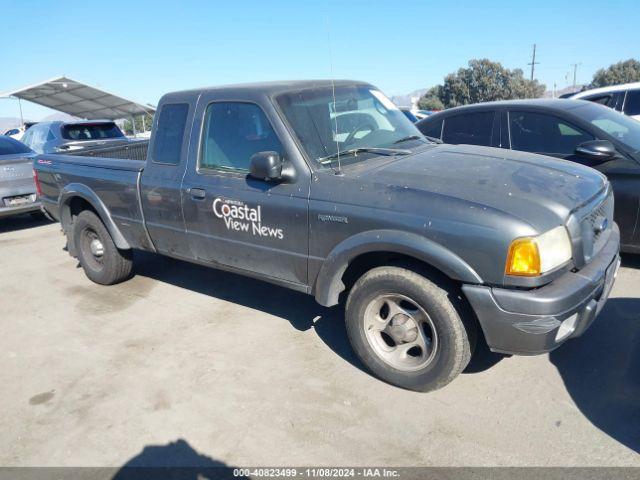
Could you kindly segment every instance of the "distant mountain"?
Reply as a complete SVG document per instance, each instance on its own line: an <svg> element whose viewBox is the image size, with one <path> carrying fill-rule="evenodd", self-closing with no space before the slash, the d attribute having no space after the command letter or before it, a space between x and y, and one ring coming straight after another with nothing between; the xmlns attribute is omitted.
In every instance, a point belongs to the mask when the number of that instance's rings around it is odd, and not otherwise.
<svg viewBox="0 0 640 480"><path fill-rule="evenodd" d="M428 89L418 89L407 94L401 95L396 95L391 97L391 99L397 106L404 107L412 107L412 98L420 98L426 93Z"/></svg>
<svg viewBox="0 0 640 480"><path fill-rule="evenodd" d="M585 87L582 85L578 85L574 88L573 86L569 86L561 89L556 90L555 94L555 98L559 98L562 95L570 93L576 93L581 91ZM544 95L544 98L554 98L554 94L553 91L546 91Z"/></svg>
<svg viewBox="0 0 640 480"><path fill-rule="evenodd" d="M62 112L56 112L41 119L40 121L72 121L79 120L79 118L70 115Z"/></svg>

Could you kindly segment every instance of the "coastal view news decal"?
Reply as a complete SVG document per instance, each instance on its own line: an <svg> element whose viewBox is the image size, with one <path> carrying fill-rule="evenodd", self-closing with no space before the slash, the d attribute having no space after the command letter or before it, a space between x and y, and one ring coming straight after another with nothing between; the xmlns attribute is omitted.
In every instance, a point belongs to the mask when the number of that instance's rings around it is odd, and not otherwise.
<svg viewBox="0 0 640 480"><path fill-rule="evenodd" d="M243 202L235 200L220 198L219 197L214 200L212 205L215 216L223 220L225 225L228 230L250 233L257 236L281 239L285 238L282 228L274 228L263 224L261 206L250 207Z"/></svg>

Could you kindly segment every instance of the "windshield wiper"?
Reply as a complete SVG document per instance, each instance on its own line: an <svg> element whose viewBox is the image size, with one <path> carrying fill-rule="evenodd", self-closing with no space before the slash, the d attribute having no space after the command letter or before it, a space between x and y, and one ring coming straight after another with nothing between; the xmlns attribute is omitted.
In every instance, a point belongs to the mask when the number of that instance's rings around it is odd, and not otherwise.
<svg viewBox="0 0 640 480"><path fill-rule="evenodd" d="M425 138L431 142L434 143L441 143L443 142L439 139L435 138L424 135L410 135L395 141L394 144L397 144L413 140L419 140Z"/></svg>
<svg viewBox="0 0 640 480"><path fill-rule="evenodd" d="M357 156L358 153L374 153L380 155L385 155L389 156L398 155L404 155L412 153L410 150L402 149L370 147L360 147L342 151L316 160L323 165L331 162L340 156Z"/></svg>
<svg viewBox="0 0 640 480"><path fill-rule="evenodd" d="M423 138L422 136L418 135L409 135L393 142L395 144L399 144L408 141L415 140L419 140Z"/></svg>

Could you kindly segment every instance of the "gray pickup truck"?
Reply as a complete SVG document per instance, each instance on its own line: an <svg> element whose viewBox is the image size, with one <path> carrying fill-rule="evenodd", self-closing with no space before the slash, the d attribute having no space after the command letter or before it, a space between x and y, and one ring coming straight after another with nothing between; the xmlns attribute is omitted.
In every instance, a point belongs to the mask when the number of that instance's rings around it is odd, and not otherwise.
<svg viewBox="0 0 640 480"><path fill-rule="evenodd" d="M404 388L425 391L441 388L457 376L468 364L480 331L492 351L520 354L547 353L567 339L582 334L603 307L619 267L619 231L613 220L613 196L606 178L590 168L538 155L483 147L436 144L423 136L388 98L372 85L351 81L304 81L251 84L168 93L160 102L146 161L61 155L39 155L34 163L44 209L62 224L70 255L77 257L87 276L99 284L115 284L131 276L133 250L145 250L258 278L314 296L324 307L344 302L348 338L361 361L379 378Z"/></svg>

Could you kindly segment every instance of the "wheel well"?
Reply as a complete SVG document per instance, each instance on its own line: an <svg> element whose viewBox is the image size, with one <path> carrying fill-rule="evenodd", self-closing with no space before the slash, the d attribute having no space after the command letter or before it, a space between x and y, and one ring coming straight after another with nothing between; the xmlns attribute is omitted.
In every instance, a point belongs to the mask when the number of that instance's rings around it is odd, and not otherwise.
<svg viewBox="0 0 640 480"><path fill-rule="evenodd" d="M384 266L401 266L427 277L434 281L450 283L453 282L449 277L440 270L425 262L409 255L392 252L377 251L365 253L358 256L350 261L341 279L346 288L341 294L347 293L359 278L368 271L374 268Z"/></svg>
<svg viewBox="0 0 640 480"><path fill-rule="evenodd" d="M437 268L424 261L408 255L391 252L378 251L362 254L353 259L348 265L341 279L346 288L340 294L339 303L344 305L348 293L358 279L368 271L376 267L391 266L406 268L427 278L448 292L449 299L459 313L462 320L472 332L479 332L479 335L483 336L477 317L462 290L460 281L453 279ZM477 333L473 333L474 337L472 341L475 346Z"/></svg>
<svg viewBox="0 0 640 480"><path fill-rule="evenodd" d="M86 210L90 210L95 213L99 217L98 213L94 207L88 201L81 197L73 197L69 203L69 212L70 216L69 220L73 223L74 218L78 216L82 211Z"/></svg>

